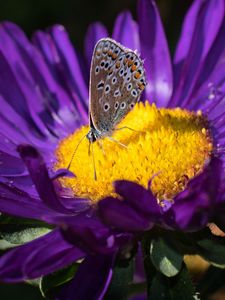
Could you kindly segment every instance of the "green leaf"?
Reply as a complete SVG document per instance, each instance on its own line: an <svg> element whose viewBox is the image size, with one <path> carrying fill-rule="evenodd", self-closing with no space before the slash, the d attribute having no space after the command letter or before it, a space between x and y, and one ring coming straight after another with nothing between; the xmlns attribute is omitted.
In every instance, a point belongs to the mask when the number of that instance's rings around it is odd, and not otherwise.
<svg viewBox="0 0 225 300"><path fill-rule="evenodd" d="M53 227L40 221L30 219L26 219L8 216L6 215L1 215L0 218L0 239L1 237L0 249L3 250L23 244L39 237L49 232L52 228Z"/></svg>
<svg viewBox="0 0 225 300"><path fill-rule="evenodd" d="M64 284L73 278L79 266L79 263L75 263L66 268L60 270L54 273L48 275L41 278L39 285L40 290L43 297L47 297L52 293L54 289Z"/></svg>
<svg viewBox="0 0 225 300"><path fill-rule="evenodd" d="M6 250L14 247L18 245L15 244L12 244L7 241L3 239L0 239L0 250Z"/></svg>
<svg viewBox="0 0 225 300"><path fill-rule="evenodd" d="M183 265L181 270L176 276L172 277L167 277L165 276L161 273L157 272L150 284L148 299L161 300L190 300L197 299L195 289L193 285L187 270L184 264Z"/></svg>
<svg viewBox="0 0 225 300"><path fill-rule="evenodd" d="M106 295L104 298L106 300L123 299L127 299L127 296L130 290L130 286L131 286L133 280L134 264L134 259L132 259L124 265L119 264L114 268L112 280L110 286Z"/></svg>
<svg viewBox="0 0 225 300"><path fill-rule="evenodd" d="M11 232L11 229L8 233L5 229L5 231L0 233L1 237L10 244L19 245L26 243L35 239L51 231L49 228L40 227L36 227L32 228L28 227L30 228L22 229L15 228L15 231Z"/></svg>
<svg viewBox="0 0 225 300"><path fill-rule="evenodd" d="M205 258L207 260L213 265L220 268L225 268L225 246L224 241L220 238L213 238L209 239L203 239L199 241L197 241L197 245L199 246L198 250L198 254Z"/></svg>
<svg viewBox="0 0 225 300"><path fill-rule="evenodd" d="M156 269L168 277L172 277L176 275L177 275L181 268L183 259L183 255L179 253L172 243L168 243L170 242L164 238L154 238L156 239L152 239L150 246L150 254L152 262Z"/></svg>

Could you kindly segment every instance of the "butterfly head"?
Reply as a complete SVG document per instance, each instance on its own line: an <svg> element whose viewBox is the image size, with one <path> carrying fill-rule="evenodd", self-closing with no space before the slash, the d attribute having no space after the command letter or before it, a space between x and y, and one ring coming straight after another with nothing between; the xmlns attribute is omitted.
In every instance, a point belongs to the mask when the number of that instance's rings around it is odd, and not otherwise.
<svg viewBox="0 0 225 300"><path fill-rule="evenodd" d="M93 130L91 128L90 130L87 134L86 137L89 141L91 143L95 142L97 139L97 138Z"/></svg>

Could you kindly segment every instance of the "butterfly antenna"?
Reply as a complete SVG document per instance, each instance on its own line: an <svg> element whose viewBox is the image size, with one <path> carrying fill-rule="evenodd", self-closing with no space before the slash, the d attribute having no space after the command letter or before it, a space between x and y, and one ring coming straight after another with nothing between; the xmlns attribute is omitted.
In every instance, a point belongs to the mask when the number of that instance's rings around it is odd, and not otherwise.
<svg viewBox="0 0 225 300"><path fill-rule="evenodd" d="M97 180L96 166L95 163L94 153L93 142L89 141L89 152L88 152L90 156L90 152L91 152L93 164L94 170L94 180Z"/></svg>
<svg viewBox="0 0 225 300"><path fill-rule="evenodd" d="M79 146L83 140L86 136L86 133L79 141L73 153L69 164L68 165L67 169L69 170L73 161L74 158L77 150Z"/></svg>

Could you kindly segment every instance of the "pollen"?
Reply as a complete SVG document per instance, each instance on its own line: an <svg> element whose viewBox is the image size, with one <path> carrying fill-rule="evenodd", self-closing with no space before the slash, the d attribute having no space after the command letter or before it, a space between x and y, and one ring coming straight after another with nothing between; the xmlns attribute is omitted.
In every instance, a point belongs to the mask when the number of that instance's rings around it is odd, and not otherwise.
<svg viewBox="0 0 225 300"><path fill-rule="evenodd" d="M198 174L202 171L206 161L210 158L213 148L213 144L207 120L200 112L192 112L178 108L173 109L157 108L154 104L144 103L138 103L127 115L114 131L111 140L107 137L93 143L93 152L89 150L89 142L86 138L82 140L76 152L72 163L70 169L76 176L72 178L68 178L64 177L59 179L62 186L71 190L76 197L89 198L93 203L106 196L116 196L113 185L114 180L127 180L135 182L147 188L150 179L152 179L151 188L159 202L165 199L170 200L179 192L184 190L189 180ZM70 162L74 150L82 138L89 130L89 126L83 126L75 131L74 133L60 142L56 150L56 162L53 169L66 168ZM94 172L93 155L95 162L95 166L97 178L94 178Z"/></svg>

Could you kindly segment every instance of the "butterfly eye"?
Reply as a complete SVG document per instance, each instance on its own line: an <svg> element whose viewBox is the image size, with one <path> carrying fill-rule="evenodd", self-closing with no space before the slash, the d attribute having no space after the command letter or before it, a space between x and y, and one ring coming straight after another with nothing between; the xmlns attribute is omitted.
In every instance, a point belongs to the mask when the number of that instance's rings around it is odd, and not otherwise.
<svg viewBox="0 0 225 300"><path fill-rule="evenodd" d="M136 104L132 102L130 105L131 110L134 106Z"/></svg>
<svg viewBox="0 0 225 300"><path fill-rule="evenodd" d="M97 86L98 91L99 90L103 89L104 85L104 81L100 81Z"/></svg>
<svg viewBox="0 0 225 300"><path fill-rule="evenodd" d="M126 82L129 82L131 78L130 77L129 75L127 78L126 76Z"/></svg>
<svg viewBox="0 0 225 300"><path fill-rule="evenodd" d="M137 97L138 94L136 90L134 88L131 93L133 97Z"/></svg>
<svg viewBox="0 0 225 300"><path fill-rule="evenodd" d="M117 82L117 78L115 77L113 77L112 80L112 84L115 84Z"/></svg>
<svg viewBox="0 0 225 300"><path fill-rule="evenodd" d="M120 76L123 76L124 70L125 69L121 69L119 73Z"/></svg>
<svg viewBox="0 0 225 300"><path fill-rule="evenodd" d="M115 53L116 54L118 55L119 51L119 48L116 48Z"/></svg>
<svg viewBox="0 0 225 300"><path fill-rule="evenodd" d="M122 96L121 95L121 94L119 89L117 89L114 93L114 97Z"/></svg>
<svg viewBox="0 0 225 300"><path fill-rule="evenodd" d="M110 91L110 85L106 85L105 88L105 92L107 95Z"/></svg>
<svg viewBox="0 0 225 300"><path fill-rule="evenodd" d="M119 106L119 103L120 102L116 101L114 106L116 110Z"/></svg>
<svg viewBox="0 0 225 300"><path fill-rule="evenodd" d="M123 101L120 106L122 108L120 109L125 109L126 105L125 101L124 103Z"/></svg>
<svg viewBox="0 0 225 300"><path fill-rule="evenodd" d="M109 63L107 61L105 64L105 69L106 71L109 66Z"/></svg>
<svg viewBox="0 0 225 300"><path fill-rule="evenodd" d="M132 88L132 84L130 84L132 83L128 84L127 89L129 92Z"/></svg>
<svg viewBox="0 0 225 300"><path fill-rule="evenodd" d="M105 61L101 61L100 65L102 69L104 67L105 63Z"/></svg>
<svg viewBox="0 0 225 300"><path fill-rule="evenodd" d="M95 74L98 74L100 69L99 66L96 66L95 70Z"/></svg>
<svg viewBox="0 0 225 300"><path fill-rule="evenodd" d="M107 103L105 103L104 106L104 111L108 111L110 107L111 106Z"/></svg>

